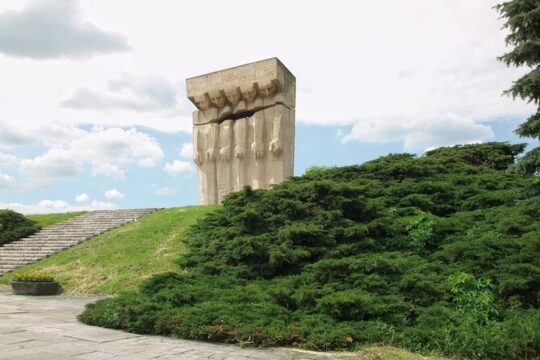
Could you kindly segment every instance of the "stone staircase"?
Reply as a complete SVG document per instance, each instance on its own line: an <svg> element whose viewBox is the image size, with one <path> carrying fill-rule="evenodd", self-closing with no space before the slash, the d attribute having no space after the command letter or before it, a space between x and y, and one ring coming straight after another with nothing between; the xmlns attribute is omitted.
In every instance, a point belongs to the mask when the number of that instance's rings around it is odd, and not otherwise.
<svg viewBox="0 0 540 360"><path fill-rule="evenodd" d="M157 210L158 209L135 209L133 210L104 210L89 212L52 226L43 229L28 237L17 240L0 246L0 275L7 273L23 266L45 258L51 255L78 244L93 237L109 230L125 224Z"/></svg>

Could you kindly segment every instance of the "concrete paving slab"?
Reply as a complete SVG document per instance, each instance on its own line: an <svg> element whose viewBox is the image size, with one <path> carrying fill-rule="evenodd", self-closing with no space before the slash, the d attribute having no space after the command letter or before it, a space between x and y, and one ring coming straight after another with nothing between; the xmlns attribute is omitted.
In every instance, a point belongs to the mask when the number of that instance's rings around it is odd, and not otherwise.
<svg viewBox="0 0 540 360"><path fill-rule="evenodd" d="M246 359L253 360L334 359L329 354L300 352L293 349L244 349L236 346L177 339L155 336L143 336L120 331L89 326L77 322L76 316L82 312L86 304L100 299L98 298L48 297L29 297L12 295L8 287L0 285L0 360L8 359L27 360L37 359L42 360L80 360L89 359L93 360L108 359L122 360L171 359L190 360L239 360Z"/></svg>

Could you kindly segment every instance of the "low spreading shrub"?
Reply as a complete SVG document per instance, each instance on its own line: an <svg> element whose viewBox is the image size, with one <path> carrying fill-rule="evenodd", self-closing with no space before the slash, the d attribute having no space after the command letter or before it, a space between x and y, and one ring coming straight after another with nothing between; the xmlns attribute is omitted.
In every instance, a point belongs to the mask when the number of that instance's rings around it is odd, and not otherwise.
<svg viewBox="0 0 540 360"><path fill-rule="evenodd" d="M494 359L540 358L540 200L526 193L535 178L504 172L524 146L499 143L436 149L418 157L406 154L389 155L361 165L338 168L314 168L267 191L245 189L228 197L222 206L194 226L186 238L187 254L178 260L179 272L154 276L141 285L139 290L89 305L80 317L84 323L136 332L259 346L296 346L319 350L353 349L364 344L379 343L401 346L418 352L432 352L465 358Z"/></svg>
<svg viewBox="0 0 540 360"><path fill-rule="evenodd" d="M23 215L18 213L11 210L4 210L0 209L0 245L27 236L29 236L41 228L34 222L28 219Z"/></svg>

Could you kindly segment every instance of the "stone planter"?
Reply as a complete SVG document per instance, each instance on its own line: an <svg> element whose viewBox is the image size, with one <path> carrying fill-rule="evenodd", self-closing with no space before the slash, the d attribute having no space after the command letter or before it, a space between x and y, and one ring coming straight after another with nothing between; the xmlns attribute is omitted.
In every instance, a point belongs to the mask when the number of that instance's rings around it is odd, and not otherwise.
<svg viewBox="0 0 540 360"><path fill-rule="evenodd" d="M14 294L19 295L30 295L34 296L49 295L58 295L60 291L60 287L58 282L54 281L50 282L26 282L12 281L11 284Z"/></svg>

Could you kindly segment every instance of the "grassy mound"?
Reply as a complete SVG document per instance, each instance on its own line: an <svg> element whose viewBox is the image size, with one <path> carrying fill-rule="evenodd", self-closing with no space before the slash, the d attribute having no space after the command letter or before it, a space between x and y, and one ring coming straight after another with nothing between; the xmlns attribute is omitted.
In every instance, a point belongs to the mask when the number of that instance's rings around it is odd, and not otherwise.
<svg viewBox="0 0 540 360"><path fill-rule="evenodd" d="M107 232L74 247L43 260L18 269L17 272L34 272L51 274L63 285L65 295L116 294L122 291L134 289L144 280L152 275L175 269L174 261L184 250L183 240L186 230L196 221L213 208L211 207L188 207L162 210L143 217L137 221ZM0 277L0 283L7 284L14 275L10 273Z"/></svg>
<svg viewBox="0 0 540 360"><path fill-rule="evenodd" d="M77 216L84 214L86 212L67 212L69 213L46 214L39 214L29 215L26 217L38 224L42 228L51 226L70 219Z"/></svg>
<svg viewBox="0 0 540 360"><path fill-rule="evenodd" d="M492 143L434 150L419 158L408 154L390 155L358 166L310 170L302 177L294 178L267 191L244 190L228 197L223 206L210 213L192 228L187 237L187 253L179 259L179 266L187 271L157 275L146 281L138 290L88 306L80 318L84 323L136 332L259 346L291 345L320 350L355 348L372 342L396 345L416 351L488 359L538 358L540 350L540 198L528 193L538 178L507 174L504 170L524 148L520 145Z"/></svg>
<svg viewBox="0 0 540 360"><path fill-rule="evenodd" d="M27 218L23 215L11 210L2 210L0 212L0 245L25 237L34 233L40 229L40 226L35 222Z"/></svg>

